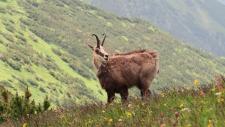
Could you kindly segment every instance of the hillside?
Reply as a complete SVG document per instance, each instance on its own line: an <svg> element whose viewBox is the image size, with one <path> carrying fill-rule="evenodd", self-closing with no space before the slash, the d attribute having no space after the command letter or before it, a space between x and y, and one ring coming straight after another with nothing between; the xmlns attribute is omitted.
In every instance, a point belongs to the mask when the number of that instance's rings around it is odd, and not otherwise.
<svg viewBox="0 0 225 127"><path fill-rule="evenodd" d="M0 54L1 58L0 63L0 85L5 87L8 90L14 94L17 92L22 93L28 85L35 100L39 102L43 101L44 96L48 96L53 104L60 105L71 102L78 103L83 103L92 100L98 101L103 99L103 95L99 91L100 87L98 86L93 72L88 68L81 63L76 57L71 55L57 45L51 44L48 43L34 33L28 28L30 27L26 25L21 21L28 19L28 14L16 1L12 1L8 2L0 1ZM92 83L92 86L87 85Z"/></svg>
<svg viewBox="0 0 225 127"><path fill-rule="evenodd" d="M72 103L80 104L89 102L105 100L105 94L96 80L95 71L92 66L92 61L91 51L86 47L87 42L95 44L95 39L90 36L93 33L101 34L106 32L108 36L105 47L111 52L117 52L130 51L136 49L155 49L159 51L161 55L160 60L160 74L153 84L151 88L154 89L172 85L193 86L193 80L198 79L203 84L209 82L215 73L225 74L225 60L220 60L214 57L190 47L175 39L147 22L139 20L132 20L124 18L120 18L114 15L103 12L100 10L76 0L50 0L46 1L40 0L0 0L0 64L0 84L14 94L17 92L21 93L28 85L35 100L42 101L47 94L52 102L57 105L68 105Z"/></svg>
<svg viewBox="0 0 225 127"><path fill-rule="evenodd" d="M221 2L217 0L181 0L183 1L177 0L141 0L143 1L135 0L88 0L93 5L109 12L114 13L120 16L124 16L130 18L138 18L146 20L151 22L163 30L167 31L173 35L177 38L184 41L193 46L212 52L217 55L221 56L225 56L225 20L224 16L225 8L224 1L220 0Z"/></svg>
<svg viewBox="0 0 225 127"><path fill-rule="evenodd" d="M117 52L128 51L136 49L145 48L155 49L159 51L161 55L161 72L155 86L165 86L173 84L179 85L192 84L193 79L200 79L208 82L213 72L223 73L222 62L211 56L200 52L180 42L148 23L140 20L131 20L114 16L103 12L93 7L81 3L77 1L66 0L64 1L50 1L38 4L37 8L28 3L24 4L27 10L30 15L28 19L24 21L34 33L48 42L55 44L62 47L70 53L76 56L86 65L90 67L92 66L90 49L85 45L89 42L95 44L95 38L90 37L91 33L101 34L106 32L108 36L105 47L111 52Z"/></svg>

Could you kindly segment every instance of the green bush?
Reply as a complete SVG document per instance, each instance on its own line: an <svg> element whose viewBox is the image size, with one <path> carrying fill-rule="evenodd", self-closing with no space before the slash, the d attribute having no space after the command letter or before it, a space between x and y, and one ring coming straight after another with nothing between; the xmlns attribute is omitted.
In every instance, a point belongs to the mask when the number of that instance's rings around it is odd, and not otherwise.
<svg viewBox="0 0 225 127"><path fill-rule="evenodd" d="M0 0L0 2L7 2L7 0Z"/></svg>
<svg viewBox="0 0 225 127"><path fill-rule="evenodd" d="M10 67L11 67L16 70L20 71L22 67L22 65L18 62L11 59L7 59L7 61L6 61Z"/></svg>
<svg viewBox="0 0 225 127"><path fill-rule="evenodd" d="M1 94L2 98L6 98L2 100L0 100L0 123L4 122L7 118L10 118L15 120L27 118L31 115L37 113L43 112L47 110L48 110L51 105L47 97L46 98L43 103L43 105L40 104L38 105L35 104L35 100L30 101L30 98L32 95L27 87L26 91L24 92L24 96L19 96L17 93L14 97L13 95L9 101L8 94L8 92L7 91L3 91Z"/></svg>
<svg viewBox="0 0 225 127"><path fill-rule="evenodd" d="M40 87L39 90L44 93L46 93L46 90L42 87Z"/></svg>
<svg viewBox="0 0 225 127"><path fill-rule="evenodd" d="M29 82L27 83L29 83L33 86L38 87L39 85L37 82L31 79L26 80Z"/></svg>

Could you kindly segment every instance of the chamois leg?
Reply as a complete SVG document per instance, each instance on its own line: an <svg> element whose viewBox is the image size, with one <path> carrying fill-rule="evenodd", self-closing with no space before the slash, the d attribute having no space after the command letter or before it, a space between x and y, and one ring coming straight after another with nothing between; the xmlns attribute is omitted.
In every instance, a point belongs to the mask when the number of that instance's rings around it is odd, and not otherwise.
<svg viewBox="0 0 225 127"><path fill-rule="evenodd" d="M150 97L151 93L152 92L148 89L142 89L141 91L141 95L143 100L147 98L148 97Z"/></svg>
<svg viewBox="0 0 225 127"><path fill-rule="evenodd" d="M129 95L128 91L128 88L126 87L120 90L120 94L122 102L122 103L126 102L128 98L128 93Z"/></svg>
<svg viewBox="0 0 225 127"><path fill-rule="evenodd" d="M147 80L145 81L143 81L139 87L139 88L141 92L142 99L144 100L149 97L150 97L151 93L149 89L149 85L150 87L149 83L150 84Z"/></svg>
<svg viewBox="0 0 225 127"><path fill-rule="evenodd" d="M108 100L107 101L109 105L115 98L115 92L111 91L107 91Z"/></svg>

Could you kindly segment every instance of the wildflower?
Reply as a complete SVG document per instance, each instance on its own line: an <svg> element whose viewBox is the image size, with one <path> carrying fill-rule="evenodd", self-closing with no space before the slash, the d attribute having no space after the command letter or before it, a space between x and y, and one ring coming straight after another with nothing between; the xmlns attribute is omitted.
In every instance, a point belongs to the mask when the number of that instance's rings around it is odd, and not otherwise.
<svg viewBox="0 0 225 127"><path fill-rule="evenodd" d="M113 119L111 118L107 120L109 121L108 122L109 124L113 122Z"/></svg>
<svg viewBox="0 0 225 127"><path fill-rule="evenodd" d="M196 79L195 81L194 79L194 85L197 87L199 87L200 83L200 81Z"/></svg>
<svg viewBox="0 0 225 127"><path fill-rule="evenodd" d="M114 120L111 118L107 121L112 122Z"/></svg>
<svg viewBox="0 0 225 127"><path fill-rule="evenodd" d="M224 99L223 98L219 98L217 99L218 103L224 102Z"/></svg>
<svg viewBox="0 0 225 127"><path fill-rule="evenodd" d="M127 111L126 113L127 117L132 117L132 113Z"/></svg>
<svg viewBox="0 0 225 127"><path fill-rule="evenodd" d="M131 108L132 106L132 104L128 104L128 108Z"/></svg>
<svg viewBox="0 0 225 127"><path fill-rule="evenodd" d="M209 119L207 127L213 127L213 123L211 119L210 121Z"/></svg>
<svg viewBox="0 0 225 127"><path fill-rule="evenodd" d="M28 127L28 124L26 123L24 123L22 127Z"/></svg>
<svg viewBox="0 0 225 127"><path fill-rule="evenodd" d="M210 90L213 92L217 89L214 87Z"/></svg>
<svg viewBox="0 0 225 127"><path fill-rule="evenodd" d="M181 103L179 107L181 108L185 107L184 106L183 102L182 105Z"/></svg>
<svg viewBox="0 0 225 127"><path fill-rule="evenodd" d="M122 119L118 119L119 122L122 122Z"/></svg>
<svg viewBox="0 0 225 127"><path fill-rule="evenodd" d="M189 112L192 111L188 108L185 108L181 109L181 112L185 112L185 111Z"/></svg>
<svg viewBox="0 0 225 127"><path fill-rule="evenodd" d="M105 113L104 109L103 111L102 109L102 113Z"/></svg>
<svg viewBox="0 0 225 127"><path fill-rule="evenodd" d="M162 92L160 93L161 97L165 97L165 94Z"/></svg>
<svg viewBox="0 0 225 127"><path fill-rule="evenodd" d="M185 127L193 127L191 126L193 125L189 124Z"/></svg>
<svg viewBox="0 0 225 127"><path fill-rule="evenodd" d="M219 96L223 93L219 92L214 94L217 96Z"/></svg>
<svg viewBox="0 0 225 127"><path fill-rule="evenodd" d="M175 116L177 119L180 115L179 112L175 112Z"/></svg>

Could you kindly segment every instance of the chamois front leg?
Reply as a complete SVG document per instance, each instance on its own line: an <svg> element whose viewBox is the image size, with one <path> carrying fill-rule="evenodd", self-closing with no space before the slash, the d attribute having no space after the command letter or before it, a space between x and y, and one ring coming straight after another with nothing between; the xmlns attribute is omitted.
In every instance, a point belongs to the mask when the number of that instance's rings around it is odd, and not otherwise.
<svg viewBox="0 0 225 127"><path fill-rule="evenodd" d="M148 89L141 89L141 95L143 100L144 100L149 97L150 97L151 93L152 92Z"/></svg>
<svg viewBox="0 0 225 127"><path fill-rule="evenodd" d="M141 96L143 100L144 100L150 97L151 93L150 89L149 91L149 86L147 81L145 82L143 82L143 83L139 85L139 88L141 92Z"/></svg>
<svg viewBox="0 0 225 127"><path fill-rule="evenodd" d="M121 89L120 92L121 99L122 103L125 103L127 101L129 93L128 94L128 89L129 88L125 87Z"/></svg>
<svg viewBox="0 0 225 127"><path fill-rule="evenodd" d="M111 90L107 91L108 100L107 98L107 101L109 105L115 98L115 92L113 91L109 91Z"/></svg>

